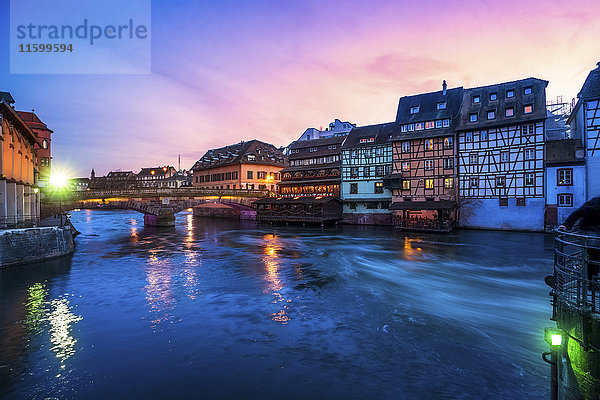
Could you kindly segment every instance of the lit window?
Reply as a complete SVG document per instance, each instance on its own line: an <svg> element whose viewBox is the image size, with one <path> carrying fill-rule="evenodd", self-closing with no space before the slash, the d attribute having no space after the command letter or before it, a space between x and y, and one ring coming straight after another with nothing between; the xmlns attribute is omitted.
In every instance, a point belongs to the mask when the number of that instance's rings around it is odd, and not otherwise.
<svg viewBox="0 0 600 400"><path fill-rule="evenodd" d="M533 105L525 105L524 108L524 114L528 114L533 112Z"/></svg>
<svg viewBox="0 0 600 400"><path fill-rule="evenodd" d="M512 117L514 114L514 108L512 107L510 107L505 109L505 116L508 117Z"/></svg>
<svg viewBox="0 0 600 400"><path fill-rule="evenodd" d="M497 93L491 93L490 96L490 101L494 101L497 100Z"/></svg>
<svg viewBox="0 0 600 400"><path fill-rule="evenodd" d="M416 123L415 126L415 130L423 130L424 128L424 123L420 122L421 123Z"/></svg>
<svg viewBox="0 0 600 400"><path fill-rule="evenodd" d="M402 171L406 171L404 172L410 171L410 162L402 162Z"/></svg>
<svg viewBox="0 0 600 400"><path fill-rule="evenodd" d="M247 156L247 159L250 161L255 161L256 158L255 155L250 154L250 155Z"/></svg>
<svg viewBox="0 0 600 400"><path fill-rule="evenodd" d="M469 185L471 188L475 188L478 187L478 177L470 177L469 180Z"/></svg>
<svg viewBox="0 0 600 400"><path fill-rule="evenodd" d="M473 123L473 122L477 122L478 120L478 116L475 112L474 114L470 114L469 120Z"/></svg>
<svg viewBox="0 0 600 400"><path fill-rule="evenodd" d="M432 129L436 126L435 125L434 121L427 121L425 124L426 129Z"/></svg>
<svg viewBox="0 0 600 400"><path fill-rule="evenodd" d="M449 149L453 147L453 138L451 137L448 137L444 138L444 147L445 149Z"/></svg>
<svg viewBox="0 0 600 400"><path fill-rule="evenodd" d="M557 172L557 185L562 186L570 186L573 184L572 181L572 170L570 169L559 169Z"/></svg>
<svg viewBox="0 0 600 400"><path fill-rule="evenodd" d="M509 156L510 153L508 151L506 152L501 152L500 157L500 161L503 162L508 162L510 157Z"/></svg>
<svg viewBox="0 0 600 400"><path fill-rule="evenodd" d="M410 190L410 180L403 180L402 182L402 186L403 190Z"/></svg>
<svg viewBox="0 0 600 400"><path fill-rule="evenodd" d="M48 141L49 140L45 139L42 141L42 145L43 149L47 149L48 147Z"/></svg>
<svg viewBox="0 0 600 400"><path fill-rule="evenodd" d="M470 153L469 159L469 163L470 165L474 165L478 164L478 155L475 153L471 154Z"/></svg>
<svg viewBox="0 0 600 400"><path fill-rule="evenodd" d="M535 158L535 150L533 149L525 149L524 154L524 160L534 160Z"/></svg>
<svg viewBox="0 0 600 400"><path fill-rule="evenodd" d="M432 170L434 169L434 165L433 160L425 160L425 170Z"/></svg>
<svg viewBox="0 0 600 400"><path fill-rule="evenodd" d="M380 194L383 193L383 183L381 182L376 182L374 187L374 191L376 194Z"/></svg>
<svg viewBox="0 0 600 400"><path fill-rule="evenodd" d="M535 174L533 173L528 173L526 174L525 175L525 186L534 186L535 176Z"/></svg>
<svg viewBox="0 0 600 400"><path fill-rule="evenodd" d="M525 95L532 94L532 87L525 87L524 89L524 93Z"/></svg>
<svg viewBox="0 0 600 400"><path fill-rule="evenodd" d="M401 132L407 132L407 125L402 125L401 128Z"/></svg>
<svg viewBox="0 0 600 400"><path fill-rule="evenodd" d="M477 96L473 96L473 103L475 104L480 103L480 99L481 100L479 95L475 95Z"/></svg>
<svg viewBox="0 0 600 400"><path fill-rule="evenodd" d="M434 180L432 179L426 179L425 182L425 188L428 189L433 189L434 187Z"/></svg>
<svg viewBox="0 0 600 400"><path fill-rule="evenodd" d="M411 114L415 114L419 112L419 106L413 106L415 107L411 107L410 110Z"/></svg>
<svg viewBox="0 0 600 400"><path fill-rule="evenodd" d="M410 151L410 142L406 141L404 142L402 142L402 153L409 153Z"/></svg>
<svg viewBox="0 0 600 400"><path fill-rule="evenodd" d="M445 178L444 181L444 186L446 189L450 189L453 188L454 184L454 182L453 178L449 177L451 178Z"/></svg>
<svg viewBox="0 0 600 400"><path fill-rule="evenodd" d="M425 150L430 150L430 151L434 149L433 139L429 139L425 141Z"/></svg>
<svg viewBox="0 0 600 400"><path fill-rule="evenodd" d="M573 195L571 194L558 194L557 197L557 203L559 207L572 207L573 205Z"/></svg>
<svg viewBox="0 0 600 400"><path fill-rule="evenodd" d="M445 119L441 122L443 122L443 127L449 127L450 121L450 119Z"/></svg>
<svg viewBox="0 0 600 400"><path fill-rule="evenodd" d="M514 97L515 93L515 91L511 89L512 90L507 90L506 95L507 98L511 98Z"/></svg>
<svg viewBox="0 0 600 400"><path fill-rule="evenodd" d="M505 187L505 177L503 176L497 176L496 179L496 187Z"/></svg>
<svg viewBox="0 0 600 400"><path fill-rule="evenodd" d="M488 111L487 114L487 118L488 120L495 119L495 112L493 109L492 111Z"/></svg>
<svg viewBox="0 0 600 400"><path fill-rule="evenodd" d="M438 110L442 110L446 109L447 105L447 102L439 102L441 103L437 103L437 108Z"/></svg>

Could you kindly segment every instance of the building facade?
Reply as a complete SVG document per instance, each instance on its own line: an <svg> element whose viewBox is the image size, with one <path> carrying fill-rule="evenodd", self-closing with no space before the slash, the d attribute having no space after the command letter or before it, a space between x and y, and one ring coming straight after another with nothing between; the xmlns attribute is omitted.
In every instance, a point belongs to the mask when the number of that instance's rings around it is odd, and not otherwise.
<svg viewBox="0 0 600 400"><path fill-rule="evenodd" d="M273 192L277 192L277 185L280 180L280 172L287 164L284 154L277 148L270 144L256 140L251 140L220 148L208 150L192 167L193 175L193 186L207 189L230 190L269 190Z"/></svg>
<svg viewBox="0 0 600 400"><path fill-rule="evenodd" d="M393 222L395 226L408 230L450 231L456 226L458 204L456 184L456 164L457 158L455 132L463 96L463 87L447 89L445 80L440 91L404 97L399 102L396 121L400 128L392 138L392 154L393 164L392 171L383 184L392 191L392 203L389 209L393 211Z"/></svg>
<svg viewBox="0 0 600 400"><path fill-rule="evenodd" d="M11 106L12 95L4 92L0 97L0 228L22 226L36 221L39 215L39 197L37 184L38 164L35 148L39 143L34 133Z"/></svg>
<svg viewBox="0 0 600 400"><path fill-rule="evenodd" d="M18 114L34 133L38 139L35 148L36 153L39 164L38 183L39 187L42 188L48 187L51 171L52 158L51 153L51 144L53 131L48 128L45 123L41 121L39 117L33 112L17 111Z"/></svg>
<svg viewBox="0 0 600 400"><path fill-rule="evenodd" d="M389 188L384 188L383 179L392 172L392 145L391 138L399 129L399 125L395 123L388 123L361 127L353 128L342 145L341 160L342 175L341 186L341 197L343 204L343 222L354 224L363 224L392 225L392 216L389 208L392 198L392 193Z"/></svg>
<svg viewBox="0 0 600 400"><path fill-rule="evenodd" d="M577 96L577 101L568 121L571 128L571 137L582 140L586 161L585 167L586 175L586 198L587 200L600 195L600 149L600 63L598 63L598 67L590 72Z"/></svg>
<svg viewBox="0 0 600 400"><path fill-rule="evenodd" d="M544 189L544 154L546 103L545 90L548 82L541 79L529 78L521 80L465 90L457 132L460 199L460 226L472 228L541 231L544 227L545 194Z"/></svg>
<svg viewBox="0 0 600 400"><path fill-rule="evenodd" d="M167 179L174 175L176 172L175 168L171 166L159 166L157 167L152 167L142 168L135 178L136 187L141 188L158 188L167 187ZM120 176L115 176L115 182L122 177ZM108 178L107 183L108 185Z"/></svg>
<svg viewBox="0 0 600 400"><path fill-rule="evenodd" d="M301 136L298 140L300 141L305 140L311 140L331 137L334 136L344 136L348 134L357 125L346 121L341 121L338 119L336 119L328 125L330 126L324 130L320 129L312 128L308 128Z"/></svg>

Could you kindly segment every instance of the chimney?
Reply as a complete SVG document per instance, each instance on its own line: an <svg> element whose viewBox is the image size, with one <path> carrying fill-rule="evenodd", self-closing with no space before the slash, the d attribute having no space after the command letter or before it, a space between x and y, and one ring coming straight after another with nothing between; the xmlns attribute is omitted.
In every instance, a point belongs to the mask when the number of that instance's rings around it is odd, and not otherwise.
<svg viewBox="0 0 600 400"><path fill-rule="evenodd" d="M443 95L445 96L447 93L447 85L446 80L443 80L442 89L443 87Z"/></svg>

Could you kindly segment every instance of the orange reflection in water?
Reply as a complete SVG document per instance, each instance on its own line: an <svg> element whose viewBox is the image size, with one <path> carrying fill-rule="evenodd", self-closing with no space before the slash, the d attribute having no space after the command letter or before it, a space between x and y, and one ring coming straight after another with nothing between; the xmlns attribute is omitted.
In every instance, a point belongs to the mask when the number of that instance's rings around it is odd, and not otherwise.
<svg viewBox="0 0 600 400"><path fill-rule="evenodd" d="M278 251L281 250L281 242L276 235L268 234L263 237L265 242L263 262L266 269L266 274L265 279L267 283L264 293L271 294L275 297L274 303L284 303L282 309L275 313L271 314L272 320L279 323L286 324L290 319L287 311L291 300L286 300L280 292L284 286L279 271L281 266Z"/></svg>
<svg viewBox="0 0 600 400"><path fill-rule="evenodd" d="M146 294L146 299L150 307L150 311L152 315L151 325L154 329L159 325L166 322L170 322L172 318L171 311L175 306L175 301L173 293L173 288L170 265L166 260L159 260L158 255L160 250L156 249L149 250L150 254L147 263L146 271L148 283L145 288Z"/></svg>

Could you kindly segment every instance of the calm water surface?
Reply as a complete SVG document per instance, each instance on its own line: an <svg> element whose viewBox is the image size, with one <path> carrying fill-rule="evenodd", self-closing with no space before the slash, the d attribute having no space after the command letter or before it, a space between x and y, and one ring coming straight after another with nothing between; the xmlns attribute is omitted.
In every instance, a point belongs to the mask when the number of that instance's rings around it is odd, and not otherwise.
<svg viewBox="0 0 600 400"><path fill-rule="evenodd" d="M544 276L552 271L552 238L539 234L466 231L445 235L401 233L389 228L347 226L327 228L275 227L192 217L187 211L178 215L176 228L144 228L142 214L126 211L84 210L72 213L73 224L81 231L73 257L0 271L0 398L100 398L196 398L219 399L263 398L396 399L543 399L549 395L548 368L539 355L546 350L542 335L551 311Z"/></svg>

